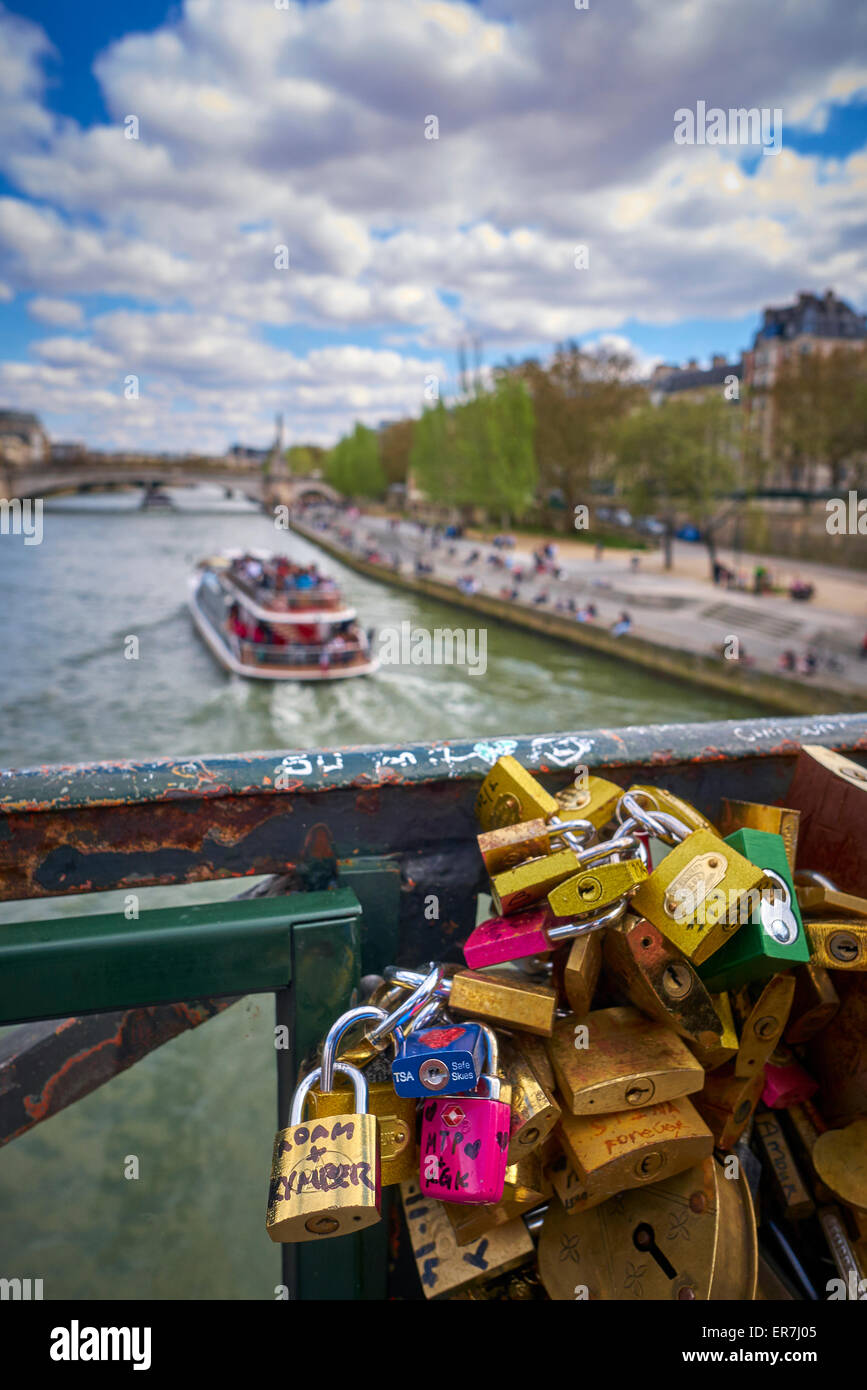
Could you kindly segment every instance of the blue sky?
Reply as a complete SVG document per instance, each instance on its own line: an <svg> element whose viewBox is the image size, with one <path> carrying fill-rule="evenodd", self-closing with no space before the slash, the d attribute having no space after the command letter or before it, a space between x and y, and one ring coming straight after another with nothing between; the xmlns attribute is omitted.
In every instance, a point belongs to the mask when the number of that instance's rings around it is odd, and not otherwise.
<svg viewBox="0 0 867 1390"><path fill-rule="evenodd" d="M292 438L330 443L358 417L369 423L420 411L431 373L450 391L459 342L479 339L486 363L547 353L564 338L630 350L643 373L656 362L738 355L750 343L765 305L831 286L863 312L867 299L867 63L867 18L846 0L782 7L770 0L673 0L665 8L639 0L579 12L526 0L326 0L313 4L267 0L138 0L133 12L104 0L73 8L50 0L11 1L0 12L0 81L7 95L0 137L0 405L37 410L56 438L82 438L100 447L222 450L235 439L264 443L280 409ZM707 106L780 109L783 146L776 156L738 145L677 146L671 136L675 110ZM132 410L121 386L131 372L146 385ZM589 269L573 265L578 244L589 246ZM141 123L137 140L124 138L129 115ZM431 115L439 122L436 141L425 137ZM283 245L290 265L274 264Z"/></svg>

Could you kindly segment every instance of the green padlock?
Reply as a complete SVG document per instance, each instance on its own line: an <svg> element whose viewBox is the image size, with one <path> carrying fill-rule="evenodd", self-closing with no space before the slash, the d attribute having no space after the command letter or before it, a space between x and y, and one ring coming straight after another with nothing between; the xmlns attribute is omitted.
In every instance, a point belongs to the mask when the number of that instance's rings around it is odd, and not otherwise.
<svg viewBox="0 0 867 1390"><path fill-rule="evenodd" d="M749 921L697 971L711 993L736 989L753 981L766 979L783 970L809 961L810 953L800 914L783 838L780 834L743 827L727 837L724 842L766 872L775 884L776 894L774 899L764 890L760 902L751 905Z"/></svg>

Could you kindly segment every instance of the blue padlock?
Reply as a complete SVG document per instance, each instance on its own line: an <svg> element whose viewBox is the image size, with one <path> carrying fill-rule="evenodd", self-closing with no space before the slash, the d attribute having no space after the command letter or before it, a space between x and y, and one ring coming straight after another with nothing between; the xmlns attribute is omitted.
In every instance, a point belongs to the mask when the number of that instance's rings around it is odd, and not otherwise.
<svg viewBox="0 0 867 1390"><path fill-rule="evenodd" d="M475 1023L455 1023L441 1019L433 1026L424 1026L399 1038L397 1054L392 1063L392 1077L396 1094L405 1097L420 1097L462 1093L474 1090L482 1073L486 1046L481 1024Z"/></svg>

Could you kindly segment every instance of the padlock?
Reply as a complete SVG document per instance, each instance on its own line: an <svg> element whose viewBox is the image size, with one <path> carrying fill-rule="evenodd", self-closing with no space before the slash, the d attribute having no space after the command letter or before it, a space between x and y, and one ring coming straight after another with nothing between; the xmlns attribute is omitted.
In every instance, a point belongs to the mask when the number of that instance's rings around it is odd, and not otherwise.
<svg viewBox="0 0 867 1390"><path fill-rule="evenodd" d="M734 1058L739 1048L739 1040L729 995L724 992L710 996L713 1008L722 1026L722 1032L717 1042L707 1046L695 1041L690 1041L690 1047L697 1059L707 1072L718 1068Z"/></svg>
<svg viewBox="0 0 867 1390"><path fill-rule="evenodd" d="M379 1141L376 1118L367 1111L367 1085L361 1072L347 1064L337 1063L335 1067L353 1080L355 1110L327 1118L327 1122L303 1120L306 1098L312 1086L321 1078L321 1067L308 1074L293 1096L288 1127L277 1132L274 1144L266 1221L267 1233L274 1242L302 1242L358 1232L380 1220L381 1192Z"/></svg>
<svg viewBox="0 0 867 1390"><path fill-rule="evenodd" d="M818 1089L817 1083L786 1048L778 1047L764 1065L765 1083L762 1095L762 1104L771 1109L787 1109L792 1105L802 1103L812 1097Z"/></svg>
<svg viewBox="0 0 867 1390"><path fill-rule="evenodd" d="M844 918L836 920L808 920L805 929L812 960L815 965L828 970L862 972L867 971L867 922Z"/></svg>
<svg viewBox="0 0 867 1390"><path fill-rule="evenodd" d="M810 1070L819 1083L823 1114L831 1126L843 1126L855 1119L867 1117L867 975L863 972L837 972L833 979L840 998L840 1007L834 1018L807 1046L807 1057Z"/></svg>
<svg viewBox="0 0 867 1390"><path fill-rule="evenodd" d="M578 936L591 934L618 920L619 912L600 914L576 922L568 921L562 922L555 917L547 903L538 903L528 909L506 916L499 916L488 919L477 926L464 944L463 951L468 967L474 970L550 952L563 943ZM626 865L606 866L621 869Z"/></svg>
<svg viewBox="0 0 867 1390"><path fill-rule="evenodd" d="M689 1100L682 1097L643 1108L599 1115L575 1115L564 1113L556 1132L569 1161L575 1169L580 1184L595 1196L614 1195L627 1189L658 1181L692 1166L709 1156L713 1148L713 1136Z"/></svg>
<svg viewBox="0 0 867 1390"><path fill-rule="evenodd" d="M569 1214L558 1203L550 1206L544 1220L538 1246L539 1271L549 1297L558 1301L660 1301L751 1300L755 1295L758 1260L756 1228L749 1188L743 1178L727 1180L720 1163L710 1157L660 1181L622 1193L589 1210Z"/></svg>
<svg viewBox="0 0 867 1390"><path fill-rule="evenodd" d="M811 961L796 968L793 974L795 989L792 1006L784 1035L785 1041L791 1046L807 1043L830 1022L840 1007L840 1000L828 971Z"/></svg>
<svg viewBox="0 0 867 1390"><path fill-rule="evenodd" d="M547 894L547 902L556 924L570 924L574 918L596 913L629 899L639 885L649 877L641 858L631 858L618 863L602 863L586 867L560 883Z"/></svg>
<svg viewBox="0 0 867 1390"><path fill-rule="evenodd" d="M556 994L552 988L532 983L516 969L503 968L495 972L478 972L459 970L449 977L444 977L437 988L436 997L447 1002L451 1012L475 1017L511 1031L515 1029L543 1036L551 1036L556 1008ZM415 989L422 976L419 972L389 967L385 976L409 989Z"/></svg>
<svg viewBox="0 0 867 1390"><path fill-rule="evenodd" d="M559 816L561 808L555 797L549 793L512 756L504 756L497 760L483 781L475 805L476 816L484 832L537 818L547 822Z"/></svg>
<svg viewBox="0 0 867 1390"><path fill-rule="evenodd" d="M634 784L628 788L628 795L641 797L644 803L649 805L651 810L660 811L674 816L685 824L689 830L705 830L715 835L719 834L714 824L690 803L672 793L668 789L648 784Z"/></svg>
<svg viewBox="0 0 867 1390"><path fill-rule="evenodd" d="M423 1104L420 1137L421 1190L425 1195L456 1203L498 1203L502 1196L506 1172L510 1116L509 1105L500 1099L500 1081L498 1073L498 1044L492 1029L483 1026L486 1049L485 1069L474 1094L429 1099Z"/></svg>
<svg viewBox="0 0 867 1390"><path fill-rule="evenodd" d="M802 917L815 917L826 920L850 917L867 921L867 898L859 897L842 891L824 875L808 870L798 870L793 877Z"/></svg>
<svg viewBox="0 0 867 1390"><path fill-rule="evenodd" d="M528 1059L508 1036L504 1035L500 1040L500 1055L502 1071L511 1089L509 1140L506 1163L513 1165L540 1148L560 1118L561 1108L545 1088Z"/></svg>
<svg viewBox="0 0 867 1390"><path fill-rule="evenodd" d="M502 916L518 912L546 898L551 889L577 873L581 866L580 857L574 849L564 848L538 858L524 861L491 877L490 886L492 901L497 915Z"/></svg>
<svg viewBox="0 0 867 1390"><path fill-rule="evenodd" d="M456 1290L478 1285L525 1263L534 1254L534 1245L526 1224L520 1217L490 1230L470 1246L459 1247L442 1203L421 1193L417 1178L401 1183L401 1197L413 1255L425 1298L435 1299L447 1296Z"/></svg>
<svg viewBox="0 0 867 1390"><path fill-rule="evenodd" d="M761 1070L778 1045L786 1026L794 994L795 984L790 974L779 974L772 977L754 1000L746 989L732 996L733 1007L740 1021L740 1045L734 1061L735 1074L740 1077L747 1077Z"/></svg>
<svg viewBox="0 0 867 1390"><path fill-rule="evenodd" d="M381 1010L384 1015L379 1022L372 1020L373 1024L357 1041L349 1046L343 1045L340 1052L341 1059L362 1068L375 1057L381 1055L389 1046L394 1044L398 1029L411 1027L421 1013L436 996L443 977L444 969L442 965L432 965L427 974L419 974L411 991L400 990L400 997L389 1011ZM386 979L374 992L375 996L366 1007L378 1007L380 998L391 1000L395 986L392 980Z"/></svg>
<svg viewBox="0 0 867 1390"><path fill-rule="evenodd" d="M418 1098L434 1095L450 1095L473 1091L478 1084L484 1059L485 1045L481 1026L477 1023L455 1022L441 1019L432 1027L426 1026L399 1039L397 1054L392 1064L393 1085L398 1096Z"/></svg>
<svg viewBox="0 0 867 1390"><path fill-rule="evenodd" d="M567 1212L586 1210L607 1200L611 1193L604 1169L588 1183L580 1178L574 1164L563 1149L559 1133L555 1130L553 1148L543 1150L543 1175L551 1184L558 1200Z"/></svg>
<svg viewBox="0 0 867 1390"><path fill-rule="evenodd" d="M368 1087L368 1111L377 1118L380 1147L381 1183L384 1188L402 1182L416 1171L415 1135L416 1131L416 1099L397 1095L389 1072L387 1079L372 1081L368 1072L365 1076ZM368 1005L350 1011L339 1018L328 1032L322 1052L320 1088L310 1090L308 1098L313 1118L320 1119L346 1113L349 1087L337 1084L343 1079L335 1074L335 1062L344 1033L361 1021L377 1021L386 1016L379 1007Z"/></svg>
<svg viewBox="0 0 867 1390"><path fill-rule="evenodd" d="M645 919L627 915L622 924L606 933L603 948L606 976L638 1008L650 1017L674 1029L680 1036L706 1049L720 1044L723 1028L722 1022L715 1010L709 992L690 962L654 925Z"/></svg>
<svg viewBox="0 0 867 1390"><path fill-rule="evenodd" d="M562 848L579 849L595 835L595 828L589 821L581 819L564 820L558 819L551 826L540 818L483 832L476 838L487 872L491 877L511 869L528 860L547 856Z"/></svg>
<svg viewBox="0 0 867 1390"><path fill-rule="evenodd" d="M692 832L671 850L649 877L637 887L631 901L632 912L652 922L697 966L703 963L739 929L738 913L746 896L763 885L766 877L760 869L710 832L700 830Z"/></svg>
<svg viewBox="0 0 867 1390"><path fill-rule="evenodd" d="M777 1198L786 1219L794 1221L805 1219L814 1213L815 1207L812 1197L799 1171L778 1117L769 1110L756 1112L754 1132L762 1148L766 1166L773 1176Z"/></svg>
<svg viewBox="0 0 867 1390"><path fill-rule="evenodd" d="M571 785L555 794L561 811L570 814L578 814L598 829L604 826L613 816L618 802L623 793L621 787L606 779L582 770Z"/></svg>
<svg viewBox="0 0 867 1390"><path fill-rule="evenodd" d="M812 1150L812 1160L817 1176L834 1197L853 1210L861 1218L867 1217L867 1119L860 1119L840 1129L830 1129L818 1136Z"/></svg>
<svg viewBox="0 0 867 1390"><path fill-rule="evenodd" d="M557 1021L548 1048L565 1107L575 1115L619 1112L632 1107L643 1108L702 1089L704 1071L684 1042L672 1029L645 1017L632 1007L625 1006L593 1011L578 1025L573 1015Z"/></svg>
<svg viewBox="0 0 867 1390"><path fill-rule="evenodd" d="M754 980L765 979L777 972L808 961L810 953L801 920L782 836L758 830L744 829L735 832L724 842L764 871L773 891L763 890L755 903L745 900L740 909L741 924L735 936L724 944L698 971L711 992L738 988Z"/></svg>
<svg viewBox="0 0 867 1390"><path fill-rule="evenodd" d="M603 928L580 936L573 940L563 965L562 990L568 1006L578 1019L583 1018L591 1009L601 970L604 944L607 938L607 930Z"/></svg>
<svg viewBox="0 0 867 1390"><path fill-rule="evenodd" d="M778 835L782 837L789 869L792 874L795 870L800 817L800 811L795 809L737 800L723 797L721 806L720 833L723 838L728 837L738 830L751 829Z"/></svg>
<svg viewBox="0 0 867 1390"><path fill-rule="evenodd" d="M733 1062L707 1073L702 1091L693 1097L695 1107L712 1133L717 1147L727 1150L732 1150L750 1123L760 1099L764 1083L764 1068L759 1068L755 1074L745 1078L735 1074Z"/></svg>
<svg viewBox="0 0 867 1390"><path fill-rule="evenodd" d="M459 1247L477 1240L489 1231L518 1217L545 1202L552 1193L551 1184L544 1179L538 1158L532 1155L507 1167L502 1198L496 1203L465 1205L447 1202L443 1205Z"/></svg>
<svg viewBox="0 0 867 1390"><path fill-rule="evenodd" d="M556 1088L556 1080L544 1040L540 1036L512 1029L510 1036L512 1041L531 1066L535 1074L548 1094L553 1096Z"/></svg>
<svg viewBox="0 0 867 1390"><path fill-rule="evenodd" d="M820 746L804 745L799 750L792 782L786 798L790 805L801 812L798 857L799 864L827 875L849 893L867 898L867 769L834 751Z"/></svg>

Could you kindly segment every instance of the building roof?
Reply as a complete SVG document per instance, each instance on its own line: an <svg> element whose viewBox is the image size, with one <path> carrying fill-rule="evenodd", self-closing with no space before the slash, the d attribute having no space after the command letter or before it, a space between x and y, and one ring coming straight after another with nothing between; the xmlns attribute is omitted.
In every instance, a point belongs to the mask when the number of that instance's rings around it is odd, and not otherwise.
<svg viewBox="0 0 867 1390"><path fill-rule="evenodd" d="M848 303L838 298L829 288L822 297L810 292L801 292L793 305L765 308L761 327L756 334L754 346L763 338L808 336L837 339L867 338L867 316L857 314Z"/></svg>
<svg viewBox="0 0 867 1390"><path fill-rule="evenodd" d="M728 377L733 376L742 379L742 367L740 363L723 363L704 369L680 369L654 383L655 389L661 393L667 395L698 388L724 384Z"/></svg>

